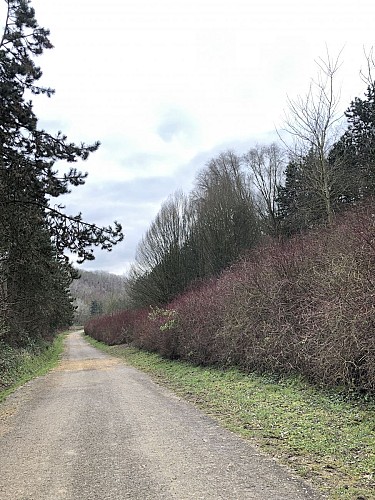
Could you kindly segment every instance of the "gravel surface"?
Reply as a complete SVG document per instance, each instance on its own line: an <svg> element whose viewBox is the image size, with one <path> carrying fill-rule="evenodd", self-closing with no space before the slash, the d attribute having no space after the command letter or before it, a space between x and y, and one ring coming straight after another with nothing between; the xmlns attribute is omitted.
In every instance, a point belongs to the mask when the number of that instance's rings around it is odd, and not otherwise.
<svg viewBox="0 0 375 500"><path fill-rule="evenodd" d="M245 441L222 428L212 420L167 390L154 383L148 376L97 350L86 343L78 331L67 336L65 353L60 365L46 376L35 379L13 393L0 407L0 500L32 500L181 499L229 499L296 500L320 498L310 487L294 477L289 470L281 466Z"/></svg>

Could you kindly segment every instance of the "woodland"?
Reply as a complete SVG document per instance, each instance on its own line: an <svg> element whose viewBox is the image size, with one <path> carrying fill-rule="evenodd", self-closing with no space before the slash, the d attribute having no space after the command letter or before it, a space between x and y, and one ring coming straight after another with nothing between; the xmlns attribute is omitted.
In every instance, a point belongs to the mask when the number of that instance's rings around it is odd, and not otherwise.
<svg viewBox="0 0 375 500"><path fill-rule="evenodd" d="M70 286L70 292L73 298L74 314L74 325L81 326L90 319L103 314L111 314L127 308L129 305L129 300L127 288L128 286L128 281L126 277L102 271L87 271L79 269L79 279L73 280Z"/></svg>
<svg viewBox="0 0 375 500"><path fill-rule="evenodd" d="M126 281L113 279L100 293L86 291L81 298L72 282L79 275L68 257L73 256L78 264L94 258L94 248L108 251L123 239L121 224L104 227L83 220L81 214L70 215L56 198L85 183L87 175L75 166L99 149L99 142L76 145L61 132L54 135L40 128L31 100L53 97L54 90L37 84L43 73L35 63L35 57L52 48L48 31L38 25L33 8L27 0L6 0L7 15L0 43L0 373L6 369L10 351L40 348L49 343L56 333L74 322L85 322L85 333L110 344L131 344L169 357L204 365L237 366L246 371L299 374L318 384L368 392L375 391L374 291L375 211L375 83L372 73L375 66L372 50L366 54L368 70L363 76L363 87L341 117L336 81L341 58L328 54L317 62L317 73L305 95L288 100L279 142L252 146L244 155L228 150L211 159L197 175L193 189L188 195L176 191L163 205L138 246L135 262ZM83 282L106 280L82 273Z"/></svg>
<svg viewBox="0 0 375 500"><path fill-rule="evenodd" d="M367 55L368 73L362 74L364 95L353 100L342 117L338 111L339 101L335 86L340 61L328 55L317 62L317 77L312 80L307 94L288 101L279 143L252 146L245 155L229 150L210 160L197 175L193 190L187 195L177 191L165 202L138 246L136 257L127 285L129 305L124 311L91 319L85 326L85 333L109 344L129 344L173 358L203 365L234 366L249 372L299 375L319 385L342 388L346 391L373 392L375 388L374 292L375 206L375 83L371 73L375 66L371 50Z"/></svg>

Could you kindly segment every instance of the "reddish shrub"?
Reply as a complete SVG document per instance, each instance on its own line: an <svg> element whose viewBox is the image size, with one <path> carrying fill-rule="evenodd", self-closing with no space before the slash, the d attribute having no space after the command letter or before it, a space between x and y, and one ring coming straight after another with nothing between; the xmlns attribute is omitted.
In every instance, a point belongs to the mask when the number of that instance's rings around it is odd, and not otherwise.
<svg viewBox="0 0 375 500"><path fill-rule="evenodd" d="M150 311L129 311L92 320L85 327L87 333L108 343L132 342L139 347L158 352L167 357L184 359L197 364L235 365L247 371L264 371L278 373L299 373L319 384L375 391L375 280L373 273L375 258L375 209L373 204L341 216L334 226L314 231L285 242L271 242L246 256L216 279L211 279L188 291L173 301L166 309L154 314Z"/></svg>
<svg viewBox="0 0 375 500"><path fill-rule="evenodd" d="M220 280L212 279L194 289L193 289L174 300L171 305L177 312L178 320L177 332L179 341L179 357L192 363L204 365L216 363L221 356L220 352L216 345L216 339L222 327L224 306L226 298L225 290L220 287Z"/></svg>
<svg viewBox="0 0 375 500"><path fill-rule="evenodd" d="M142 325L147 312L143 310L124 310L126 311L117 312L110 315L105 315L89 320L84 326L85 333L97 340L110 345L129 343L133 342L134 338L139 335L139 331L142 330Z"/></svg>

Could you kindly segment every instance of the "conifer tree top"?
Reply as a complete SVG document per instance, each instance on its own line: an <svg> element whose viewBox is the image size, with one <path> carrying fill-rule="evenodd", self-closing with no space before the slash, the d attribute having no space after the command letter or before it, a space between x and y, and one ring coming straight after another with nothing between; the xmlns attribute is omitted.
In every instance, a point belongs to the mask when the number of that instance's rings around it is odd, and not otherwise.
<svg viewBox="0 0 375 500"><path fill-rule="evenodd" d="M123 238L121 225L115 222L114 227L99 227L94 224L83 221L81 214L73 215L66 214L64 205L52 203L52 199L70 192L70 188L84 184L87 174L74 167L61 174L55 164L61 160L71 163L87 159L91 153L96 151L100 145L98 141L88 145L71 143L61 131L54 135L38 127L38 119L34 112L30 95L43 94L49 98L55 93L53 89L37 85L43 71L35 64L35 58L53 46L49 38L49 31L39 26L35 16L35 12L28 0L6 0L7 8L4 29L0 39L0 107L2 111L0 121L0 203L4 211L11 211L15 205L23 204L37 206L42 213L58 255L61 259L67 250L77 255L78 262L94 259L93 247L97 246L108 251Z"/></svg>

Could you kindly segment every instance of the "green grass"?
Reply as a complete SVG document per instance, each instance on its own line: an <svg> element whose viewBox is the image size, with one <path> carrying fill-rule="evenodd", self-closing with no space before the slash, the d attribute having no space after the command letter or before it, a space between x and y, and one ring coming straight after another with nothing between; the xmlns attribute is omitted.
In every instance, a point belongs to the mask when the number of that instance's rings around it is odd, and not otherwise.
<svg viewBox="0 0 375 500"><path fill-rule="evenodd" d="M12 350L9 348L0 350L0 364L1 368L0 385L0 402L18 387L38 376L44 375L51 369L56 366L63 350L63 344L66 333L62 333L57 335L52 344L44 348L33 350L24 349L20 350Z"/></svg>
<svg viewBox="0 0 375 500"><path fill-rule="evenodd" d="M106 346L86 337L92 344L113 355L124 359L127 363L148 373L156 379L190 401L232 431L251 441L292 468L303 477L311 481L331 499L357 500L363 498L368 500L375 498L375 402L346 397L338 393L320 390L295 377L280 379L252 374L248 375L235 370L196 367L186 363L166 360L155 354L147 353L128 347Z"/></svg>

